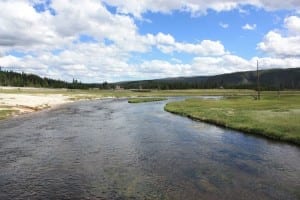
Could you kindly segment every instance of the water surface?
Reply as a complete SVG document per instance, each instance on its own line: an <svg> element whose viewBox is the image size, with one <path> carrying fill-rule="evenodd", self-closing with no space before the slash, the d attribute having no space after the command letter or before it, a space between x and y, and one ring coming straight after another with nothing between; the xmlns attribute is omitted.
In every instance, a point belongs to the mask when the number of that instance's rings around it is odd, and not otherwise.
<svg viewBox="0 0 300 200"><path fill-rule="evenodd" d="M203 123L192 121L183 117L164 112L163 107L166 102L156 102L137 104L128 104L126 100L106 100L98 101L77 102L63 107L6 120L0 122L0 199L287 199L300 199L300 148L292 145L280 143Z"/></svg>

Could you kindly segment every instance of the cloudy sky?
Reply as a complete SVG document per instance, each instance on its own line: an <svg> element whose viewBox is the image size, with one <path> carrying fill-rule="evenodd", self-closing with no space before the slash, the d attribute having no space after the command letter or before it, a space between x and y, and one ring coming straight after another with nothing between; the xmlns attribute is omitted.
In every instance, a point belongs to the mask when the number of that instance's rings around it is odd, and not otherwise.
<svg viewBox="0 0 300 200"><path fill-rule="evenodd" d="M294 0L183 0L78 0L0 0L0 65L3 69L21 71L69 81L73 78L86 82L118 81L180 76L210 75L237 71L254 70L258 59L262 69L300 67L300 0Z"/></svg>

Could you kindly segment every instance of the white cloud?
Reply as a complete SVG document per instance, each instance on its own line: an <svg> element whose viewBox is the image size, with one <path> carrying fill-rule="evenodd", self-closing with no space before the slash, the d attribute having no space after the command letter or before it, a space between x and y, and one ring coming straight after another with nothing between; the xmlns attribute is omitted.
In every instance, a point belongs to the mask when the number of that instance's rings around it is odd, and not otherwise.
<svg viewBox="0 0 300 200"><path fill-rule="evenodd" d="M259 49L269 54L282 57L289 56L300 56L300 18L296 16L291 16L286 18L285 17L284 24L285 22L284 26L288 29L286 30L281 32L277 30L273 30L268 32L264 37L263 41L261 42L257 45L258 49ZM284 32L288 32L285 35Z"/></svg>
<svg viewBox="0 0 300 200"><path fill-rule="evenodd" d="M285 37L278 33L273 31L270 31L264 38L263 42L262 42L258 44L258 48L263 51L276 56L300 56L300 36L293 36Z"/></svg>
<svg viewBox="0 0 300 200"><path fill-rule="evenodd" d="M8 1L0 1L0 6L1 10L0 17L0 46L5 49L16 48L21 49L25 51L27 47L31 47L31 50L38 48L40 49L44 49L49 46L53 47L58 43L63 43L69 40L66 38L62 38L55 32L51 26L49 26L52 17L49 12L37 13L32 6L24 1L19 1L17 0L12 3Z"/></svg>
<svg viewBox="0 0 300 200"><path fill-rule="evenodd" d="M230 25L222 22L219 23L219 24L222 28L227 29L229 26Z"/></svg>
<svg viewBox="0 0 300 200"><path fill-rule="evenodd" d="M265 57L261 58L254 58L253 57L252 62L256 62L256 60L260 60L259 61L261 68L265 69L280 68L294 68L299 67L300 59L300 58L295 57L277 58L268 57Z"/></svg>
<svg viewBox="0 0 300 200"><path fill-rule="evenodd" d="M157 44L168 45L174 45L175 43L175 39L169 34L164 34L160 32L160 33L157 34L155 39Z"/></svg>
<svg viewBox="0 0 300 200"><path fill-rule="evenodd" d="M291 16L284 19L285 26L288 30L290 34L296 34L294 35L300 34L300 17L296 16Z"/></svg>
<svg viewBox="0 0 300 200"><path fill-rule="evenodd" d="M152 60L150 61L145 61L136 67L136 72L140 80L141 79L146 79L150 76L149 75L153 78L160 78L168 76L169 77L173 77L186 75L190 75L191 73L191 66L188 64L175 63L171 63L167 61L161 60Z"/></svg>
<svg viewBox="0 0 300 200"><path fill-rule="evenodd" d="M300 1L290 0L284 0L286 1L278 0L272 0L274 1L266 0L222 0L224 1L216 0L207 1L205 0L162 0L158 1L144 0L143 1L137 0L121 0L123 1L115 0L102 0L111 6L116 6L119 13L129 14L133 14L136 18L141 18L143 13L149 12L153 12L170 13L175 10L185 11L190 13L194 16L201 14L206 14L207 10L211 9L219 12L224 11L228 11L234 9L239 9L243 6L250 5L268 10L286 9L295 10L300 10Z"/></svg>
<svg viewBox="0 0 300 200"><path fill-rule="evenodd" d="M158 33L156 36L150 36L152 44L165 53L169 53L176 52L193 54L198 55L221 55L226 54L225 49L222 43L219 41L204 40L198 43L190 43L178 42L169 34Z"/></svg>
<svg viewBox="0 0 300 200"><path fill-rule="evenodd" d="M118 77L120 71L120 76L130 72L127 62L131 52L147 52L151 46L147 40L148 37L139 34L136 25L131 17L122 15L113 15L98 1L87 1L83 2L78 0L68 1L63 1L53 0L51 6L55 10L56 14L54 17L49 11L38 13L32 6L33 2L19 1L17 0L13 2L5 1L0 1L0 8L4 11L0 13L0 50L1 54L0 61L1 66L16 70L39 74L39 75L68 80L72 80L73 77L86 81L98 81L111 80ZM81 34L91 35L99 42L89 44L76 42ZM21 57L6 54L11 50L23 52L27 56ZM53 54L52 51L57 49L62 51L59 55ZM112 44L106 46L104 38L112 41Z"/></svg>
<svg viewBox="0 0 300 200"><path fill-rule="evenodd" d="M189 12L194 16L205 13L208 8L217 11L221 11L234 9L246 4L254 5L268 9L287 8L299 8L299 1L275 1L269 2L261 0L235 1L230 0L222 1L213 0L209 2L202 0L185 0L181 1L169 0L154 1L146 0L142 1L134 0L129 1L105 0L109 5L118 5L117 14L110 13L102 2L97 0L84 1L78 0L67 1L53 0L46 11L39 13L32 7L35 2L45 3L41 0L20 0L8 1L0 0L0 66L59 79L70 80L74 78L87 82L118 81L126 79L159 78L171 76L183 76L216 74L228 72L249 70L255 67L255 59L246 60L227 51L221 41L208 39L195 42L178 41L173 35L168 33L146 34L140 34L135 21L132 16L119 13L130 13L137 17L142 18L142 14L148 11L170 13L174 10ZM270 31L258 46L258 48L273 55L287 56L299 56L299 17L292 16L285 19L286 35L275 31ZM267 67L296 67L300 59L294 58L278 59L267 57L262 59ZM154 59L149 60L133 57L136 53L150 53L154 47L171 57L171 61ZM175 58L174 52L188 54L196 57L190 61L185 61ZM79 38L82 34L90 36L97 42L85 43L80 43ZM24 53L24 56L15 56L9 51L18 51ZM224 29L230 25L219 23ZM50 8L55 10L55 15L51 15ZM108 39L111 44L105 44ZM132 63L132 58L138 61Z"/></svg>
<svg viewBox="0 0 300 200"><path fill-rule="evenodd" d="M235 55L225 55L220 57L195 57L192 64L191 63L193 73L200 75L203 74L212 75L226 73L230 73L238 71L248 71L256 69L256 63L259 59L260 69L285 68L292 68L299 67L300 58L283 58L261 57L254 57L248 60Z"/></svg>
<svg viewBox="0 0 300 200"><path fill-rule="evenodd" d="M138 52L142 53L149 52L154 47L166 53L178 52L192 54L199 56L206 55L221 55L225 54L225 49L220 41L203 40L198 43L189 43L179 42L170 34L159 33L155 35L151 34L142 35L138 33L138 29L133 19L129 16L116 14L116 15L109 13L104 5L95 0L83 2L79 0L65 1L53 0L51 6L55 11L56 15L51 15L50 11L47 11L39 13L32 7L33 1L28 2L19 0L13 2L5 1L0 1L0 8L5 8L0 14L0 21L4 26L0 26L0 51L2 56L0 59L0 65L22 71L39 74L39 75L68 80L75 78L88 82L92 81L119 80L123 77L138 77L143 75L138 69L145 71L146 68L140 68L134 64L128 65L132 52ZM81 34L91 35L97 42L95 43L81 43L77 41ZM26 54L20 57L6 54L12 50L17 50ZM159 65L153 61L142 61L144 67L147 63ZM105 45L105 38L113 42L109 45ZM59 49L62 53L52 53L52 51ZM184 66L184 64L177 63L177 67ZM171 65L164 64L164 69ZM160 74L164 74L163 70Z"/></svg>
<svg viewBox="0 0 300 200"><path fill-rule="evenodd" d="M70 81L74 78L87 82L95 81L100 82L108 80L112 80L116 77L125 75L131 71L131 70L127 63L129 55L123 52L115 46L105 46L104 44L84 43L76 44L56 55L54 55L50 52L41 52L37 55L33 56L17 57L11 55L5 56L0 58L0 66L4 66L5 68L34 73L44 76L51 76L51 77Z"/></svg>
<svg viewBox="0 0 300 200"><path fill-rule="evenodd" d="M255 65L252 65L251 62L240 57L233 55L223 55L225 56L217 57L218 58L212 57L195 57L192 64L194 71L195 71L199 74L203 74L212 75L226 73L238 71L242 71L253 70Z"/></svg>
<svg viewBox="0 0 300 200"><path fill-rule="evenodd" d="M43 12L39 13L33 8L31 3L21 0L17 0L13 2L9 1L0 1L0 7L2 11L0 14L0 48L8 50L13 48L25 51L30 48L30 51L51 49L69 45L81 34L87 34L93 36L100 42L105 38L109 39L115 43L120 48L124 48L125 51L129 51L145 52L148 48L146 40L138 34L138 29L132 18L128 16L111 14L101 2L93 0L81 2L80 0L66 1L53 0L51 6L56 12L55 16L51 15L50 11Z"/></svg>
<svg viewBox="0 0 300 200"><path fill-rule="evenodd" d="M139 63L128 64L128 57L123 57L108 50L103 47L92 44L83 44L78 46L79 50L70 51L68 50L58 55L45 54L34 57L30 56L22 58L18 58L13 56L0 57L0 63L10 66L19 66L18 71L24 71L31 73L37 73L43 76L50 76L54 78L72 81L72 77L85 82L121 81L126 80L147 79L182 76L213 75L241 71L256 70L256 61L259 60L261 69L282 68L288 68L299 67L300 58L289 58L255 57L248 60L235 55L230 54L216 57L212 56L207 56L195 57L191 62L185 63L177 58L171 62L164 60L145 60Z"/></svg>
<svg viewBox="0 0 300 200"><path fill-rule="evenodd" d="M255 30L256 28L256 24L253 24L251 25L247 23L247 25L246 23L243 27L242 25L242 29L247 30Z"/></svg>
<svg viewBox="0 0 300 200"><path fill-rule="evenodd" d="M167 61L161 60L156 60L146 61L139 65L136 69L137 71L134 73L137 79L148 79L150 75L153 78L176 77L180 76L215 75L225 73L230 73L240 71L251 71L256 69L256 63L259 59L260 67L261 69L284 68L290 68L299 67L300 58L283 58L285 59L266 57L254 57L248 60L235 55L222 55L224 56L214 57L209 56L203 57L195 57L192 62L188 64L176 63L171 63Z"/></svg>

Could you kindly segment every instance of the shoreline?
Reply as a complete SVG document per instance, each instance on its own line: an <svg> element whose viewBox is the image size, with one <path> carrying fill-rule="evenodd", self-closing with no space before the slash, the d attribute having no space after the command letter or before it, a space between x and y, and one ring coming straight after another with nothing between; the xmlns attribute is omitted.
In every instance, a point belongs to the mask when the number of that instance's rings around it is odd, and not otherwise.
<svg viewBox="0 0 300 200"><path fill-rule="evenodd" d="M33 94L18 94L14 93L10 94L0 92L0 116L0 121L5 120L17 117L35 113L47 110L55 109L68 104L83 101L102 100L109 99L113 99L117 97L111 96L91 96L82 94L78 94L78 96L75 96L63 94L45 94L41 93ZM7 114L1 112L2 111L7 111ZM27 88L25 89L31 90L31 88ZM6 89L10 90L11 88Z"/></svg>
<svg viewBox="0 0 300 200"><path fill-rule="evenodd" d="M0 120L6 119L18 116L36 112L57 107L65 104L74 102L74 100L70 100L68 96L65 96L61 94L49 94L45 95L41 94L10 94L0 93Z"/></svg>
<svg viewBox="0 0 300 200"><path fill-rule="evenodd" d="M235 96L220 100L203 100L189 96L185 91L181 92L191 98L184 101L172 102L165 104L164 110L168 112L189 118L196 121L200 121L216 125L222 127L261 137L272 139L273 141L286 142L300 146L299 126L298 122L300 114L298 95L290 95L290 93L282 94L279 99L275 93L265 93L262 101L254 101L251 96ZM34 90L30 88L25 88L26 92L12 88L8 88L2 93L0 89L0 120L2 120L45 110L57 108L66 104L80 101L93 100L97 100L139 97L139 100L146 98L163 97L167 96L163 90L164 96L160 95L162 91L144 94L138 94L126 91L115 91L111 90L97 91L69 91L52 89ZM198 96L202 96L203 91L199 91ZM177 95L168 95L172 97Z"/></svg>
<svg viewBox="0 0 300 200"><path fill-rule="evenodd" d="M220 127L237 131L242 132L242 133L252 135L278 142L291 144L300 147L300 141L298 138L294 137L288 137L287 138L285 134L278 135L264 127L253 127L245 122L245 126L239 126L229 121L228 118L221 119L212 115L207 114L203 115L203 111L204 110L200 111L196 109L195 107L196 111L192 110L191 111L189 105L184 104L184 102L172 102L165 105L164 108L165 111L180 116L188 118L194 121L203 122L214 125ZM200 105L205 108L203 109L207 109L208 108L204 106L204 104ZM176 107L178 106L182 106L180 108ZM202 114L196 113L198 112L202 113ZM182 105L179 104L182 103Z"/></svg>
<svg viewBox="0 0 300 200"><path fill-rule="evenodd" d="M292 140L287 140L275 137L274 137L257 132L245 129L240 128L240 129L225 125L216 121L208 119L202 119L195 117L191 115L187 115L179 113L180 112L171 111L164 109L167 112L183 117L185 117L191 120L198 122L202 122L217 126L222 128L229 129L235 131L242 132L243 134L247 134L249 135L258 137L271 140L271 141L281 143L286 143L292 145L296 145L294 146L300 147L300 143L298 143Z"/></svg>

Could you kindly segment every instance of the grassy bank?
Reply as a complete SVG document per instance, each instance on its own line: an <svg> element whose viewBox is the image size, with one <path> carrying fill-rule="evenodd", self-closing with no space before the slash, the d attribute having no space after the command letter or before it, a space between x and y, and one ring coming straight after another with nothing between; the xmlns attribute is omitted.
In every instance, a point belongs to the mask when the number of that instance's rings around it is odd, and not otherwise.
<svg viewBox="0 0 300 200"><path fill-rule="evenodd" d="M143 103L148 102L159 101L163 101L168 99L166 98L161 98L163 97L157 98L153 98L150 97L146 98L130 98L128 101L128 103Z"/></svg>
<svg viewBox="0 0 300 200"><path fill-rule="evenodd" d="M231 98L229 97L218 100L213 100L194 98L179 102L173 102L169 103L165 106L165 110L177 114L189 117L190 118L207 122L222 126L231 128L249 133L259 134L273 139L291 142L300 145L300 96L295 93L292 95L281 95L280 97L271 93L265 93L261 100L257 101L250 97L237 97Z"/></svg>
<svg viewBox="0 0 300 200"><path fill-rule="evenodd" d="M14 113L14 110L10 109L6 109L4 110L0 110L0 120L3 119L4 119L10 116Z"/></svg>

